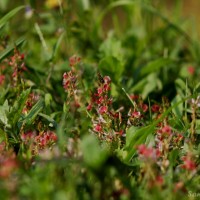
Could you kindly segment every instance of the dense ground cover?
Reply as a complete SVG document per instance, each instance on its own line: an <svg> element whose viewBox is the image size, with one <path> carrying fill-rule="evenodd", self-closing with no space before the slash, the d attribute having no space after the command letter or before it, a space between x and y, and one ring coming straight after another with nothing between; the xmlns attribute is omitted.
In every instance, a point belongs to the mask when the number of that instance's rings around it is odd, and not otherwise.
<svg viewBox="0 0 200 200"><path fill-rule="evenodd" d="M156 1L134 1L130 0L108 1L92 1L87 0L71 1L48 0L44 2L33 0L23 6L20 1L10 2L5 0L0 3L1 7L0 12L0 168L0 199L106 199L198 199L200 195L199 157L200 151L199 141L200 137L200 81L200 48L196 35L192 33L190 24L179 16L178 11L182 1L174 1L174 9L169 13L163 4Z"/></svg>

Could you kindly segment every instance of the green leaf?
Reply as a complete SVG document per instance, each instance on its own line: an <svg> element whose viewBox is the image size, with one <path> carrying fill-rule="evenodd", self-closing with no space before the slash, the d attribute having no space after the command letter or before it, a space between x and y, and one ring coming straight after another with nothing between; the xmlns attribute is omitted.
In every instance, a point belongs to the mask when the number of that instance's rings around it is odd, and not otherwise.
<svg viewBox="0 0 200 200"><path fill-rule="evenodd" d="M128 140L127 138L125 149L127 152L127 154L124 161L128 163L134 155L136 151L136 146L140 144L145 143L146 140L148 136L154 132L155 128L155 124L153 124L137 129L136 127L132 127L128 129L127 134Z"/></svg>
<svg viewBox="0 0 200 200"><path fill-rule="evenodd" d="M173 107L172 112L179 118L181 119L183 114L183 103L181 103L175 107ZM172 106L174 106L176 103L181 101L182 99L180 95L178 95L180 94L176 95L172 102L171 101Z"/></svg>
<svg viewBox="0 0 200 200"><path fill-rule="evenodd" d="M17 13L24 8L26 7L24 6L20 6L12 10L3 17L0 19L0 30L10 19L11 18Z"/></svg>
<svg viewBox="0 0 200 200"><path fill-rule="evenodd" d="M24 120L23 122L28 125L31 125L34 121L38 114L40 113L44 106L44 102L41 98L31 109L27 115L24 119Z"/></svg>
<svg viewBox="0 0 200 200"><path fill-rule="evenodd" d="M50 102L52 101L52 95L50 93L46 93L45 96L45 106L48 107L50 106Z"/></svg>
<svg viewBox="0 0 200 200"><path fill-rule="evenodd" d="M14 49L14 48L19 46L26 40L24 39L26 38L22 37L20 38L14 42L14 44L8 46L5 50L0 53L0 61L1 61L9 55Z"/></svg>
<svg viewBox="0 0 200 200"><path fill-rule="evenodd" d="M170 152L169 157L170 164L174 167L177 163L177 159L179 154L179 150L178 149L174 149Z"/></svg>
<svg viewBox="0 0 200 200"><path fill-rule="evenodd" d="M0 105L0 122L2 122L6 127L8 124L8 119L7 114L8 116L9 108L8 102L7 99L1 107Z"/></svg>
<svg viewBox="0 0 200 200"><path fill-rule="evenodd" d="M13 107L12 107L11 111L9 115L12 120L12 125L14 125L15 126L19 119L20 119L22 111L25 105L27 99L30 93L31 89L26 89L28 90L23 91L21 94L16 100Z"/></svg>
<svg viewBox="0 0 200 200"><path fill-rule="evenodd" d="M88 135L84 137L81 143L81 147L83 154L84 160L87 165L92 168L97 169L101 168L101 167L105 162L108 156L108 153L106 149L100 146L100 145L97 139L94 135Z"/></svg>
<svg viewBox="0 0 200 200"><path fill-rule="evenodd" d="M53 127L56 127L57 125L56 121L51 117L45 114L41 113L38 114L38 115L45 119L50 123L49 126L52 124Z"/></svg>
<svg viewBox="0 0 200 200"><path fill-rule="evenodd" d="M51 55L50 61L52 61L55 57L57 53L63 39L64 38L65 32L63 32L59 37L56 43L53 48L52 57Z"/></svg>
<svg viewBox="0 0 200 200"><path fill-rule="evenodd" d="M102 73L102 74L110 76L114 83L118 84L120 80L120 78L124 69L124 67L123 63L116 58L112 56L110 57L106 57L101 60L99 64L99 68Z"/></svg>
<svg viewBox="0 0 200 200"><path fill-rule="evenodd" d="M142 77L144 75L146 75L150 73L155 72L168 65L172 63L172 60L165 58L161 58L154 61L150 62L146 65L146 66L142 68L141 73Z"/></svg>

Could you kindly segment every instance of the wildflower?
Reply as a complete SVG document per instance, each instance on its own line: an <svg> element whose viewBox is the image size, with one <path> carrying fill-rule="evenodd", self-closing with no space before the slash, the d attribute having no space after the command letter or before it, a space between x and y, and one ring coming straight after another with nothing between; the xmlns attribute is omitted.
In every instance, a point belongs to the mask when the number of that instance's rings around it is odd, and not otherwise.
<svg viewBox="0 0 200 200"><path fill-rule="evenodd" d="M164 134L170 135L171 133L171 127L167 125L163 127L161 131L162 131L163 135Z"/></svg>
<svg viewBox="0 0 200 200"><path fill-rule="evenodd" d="M108 111L108 107L106 106L101 106L98 111L99 111L99 114L104 114Z"/></svg>
<svg viewBox="0 0 200 200"><path fill-rule="evenodd" d="M115 132L116 135L124 136L124 131L122 130Z"/></svg>
<svg viewBox="0 0 200 200"><path fill-rule="evenodd" d="M159 158L160 154L158 150L150 147L149 148L144 144L142 144L137 147L138 153L138 154L144 158L149 159L149 158L155 160L158 156Z"/></svg>
<svg viewBox="0 0 200 200"><path fill-rule="evenodd" d="M87 107L87 111L90 111L92 108L92 104L89 104Z"/></svg>
<svg viewBox="0 0 200 200"><path fill-rule="evenodd" d="M136 100L140 98L139 97L138 95L131 94L133 95L130 95L130 97L132 100Z"/></svg>
<svg viewBox="0 0 200 200"><path fill-rule="evenodd" d="M142 104L141 107L143 112L146 112L148 109L148 105L146 104Z"/></svg>
<svg viewBox="0 0 200 200"><path fill-rule="evenodd" d="M102 126L100 124L96 124L94 128L94 131L97 132L101 132L102 130Z"/></svg>
<svg viewBox="0 0 200 200"><path fill-rule="evenodd" d="M74 66L80 62L81 58L76 56L75 54L74 56L73 56L69 58L69 62L71 67Z"/></svg>
<svg viewBox="0 0 200 200"><path fill-rule="evenodd" d="M192 171L196 169L196 165L194 161L192 159L190 154L187 155L183 157L182 156L183 163L182 168L188 170L188 171Z"/></svg>
<svg viewBox="0 0 200 200"><path fill-rule="evenodd" d="M140 118L141 117L141 113L139 111L135 111L132 113L132 117L136 118Z"/></svg>
<svg viewBox="0 0 200 200"><path fill-rule="evenodd" d="M25 17L26 19L30 19L32 17L33 13L33 10L28 4L25 9Z"/></svg>
<svg viewBox="0 0 200 200"><path fill-rule="evenodd" d="M156 112L155 113L159 112L160 108L161 107L157 104L153 104L151 108L152 112Z"/></svg>
<svg viewBox="0 0 200 200"><path fill-rule="evenodd" d="M193 66L189 66L187 69L188 73L191 75L193 75L195 72L195 68Z"/></svg>
<svg viewBox="0 0 200 200"><path fill-rule="evenodd" d="M200 96L196 96L198 97L195 99L193 98L188 101L188 103L191 103L193 105L191 106L200 107Z"/></svg>
<svg viewBox="0 0 200 200"><path fill-rule="evenodd" d="M102 79L104 79L104 83L106 84L110 84L111 82L111 78L108 76L106 76Z"/></svg>

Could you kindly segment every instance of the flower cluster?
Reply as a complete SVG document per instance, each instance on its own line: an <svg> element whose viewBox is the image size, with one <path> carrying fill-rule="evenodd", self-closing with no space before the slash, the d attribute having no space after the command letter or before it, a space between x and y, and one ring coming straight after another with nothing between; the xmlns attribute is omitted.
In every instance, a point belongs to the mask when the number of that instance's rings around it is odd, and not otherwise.
<svg viewBox="0 0 200 200"><path fill-rule="evenodd" d="M25 68L24 56L25 58L24 54L22 54L16 49L15 48L14 54L11 58L9 62L9 64L13 69L12 77L13 85L16 86L17 86L18 83L22 75L23 71L27 70L26 66Z"/></svg>
<svg viewBox="0 0 200 200"><path fill-rule="evenodd" d="M28 132L21 134L21 139L25 145L29 146L32 150L34 155L38 153L37 150L41 150L52 146L57 140L57 136L54 132L50 131L45 131L38 133L35 131L28 131Z"/></svg>
<svg viewBox="0 0 200 200"><path fill-rule="evenodd" d="M68 98L67 104L69 104L72 97L74 99L73 104L74 105L70 107L80 107L80 103L78 91L78 83L79 73L76 69L76 65L81 61L80 57L75 56L71 56L69 60L69 64L71 68L71 70L63 74L63 87L67 93L68 95L67 100Z"/></svg>
<svg viewBox="0 0 200 200"><path fill-rule="evenodd" d="M24 107L22 112L25 114L27 114L27 113L39 99L40 97L38 94L34 93L30 93L25 105L25 107Z"/></svg>
<svg viewBox="0 0 200 200"><path fill-rule="evenodd" d="M160 151L157 149L151 147L147 147L145 144L142 144L137 147L138 153L140 157L140 158L145 159L150 159L156 161L157 159L160 155Z"/></svg>
<svg viewBox="0 0 200 200"><path fill-rule="evenodd" d="M88 112L94 113L93 114L92 120L93 124L93 132L97 133L100 139L106 141L112 141L116 139L116 137L121 136L125 133L124 132L120 125L121 121L121 115L120 111L114 111L112 108L112 103L113 101L109 94L110 93L111 85L111 80L109 76L106 76L102 77L98 72L98 87L96 88L94 93L92 93L90 101L87 107Z"/></svg>

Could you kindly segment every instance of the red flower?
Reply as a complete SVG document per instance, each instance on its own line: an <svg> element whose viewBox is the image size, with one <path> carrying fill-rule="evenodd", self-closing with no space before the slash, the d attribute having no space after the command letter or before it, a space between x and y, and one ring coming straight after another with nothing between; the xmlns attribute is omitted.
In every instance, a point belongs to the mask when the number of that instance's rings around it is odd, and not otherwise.
<svg viewBox="0 0 200 200"><path fill-rule="evenodd" d="M133 100L136 100L140 97L137 95L132 94L131 96L130 94L130 98Z"/></svg>
<svg viewBox="0 0 200 200"><path fill-rule="evenodd" d="M146 104L142 104L141 107L144 113L145 112L148 110L148 105Z"/></svg>
<svg viewBox="0 0 200 200"><path fill-rule="evenodd" d="M81 58L76 56L75 54L74 56L73 56L69 58L69 62L71 67L75 65L80 62Z"/></svg>
<svg viewBox="0 0 200 200"><path fill-rule="evenodd" d="M159 158L160 154L159 150L155 149L151 147L148 147L144 144L142 144L137 147L138 153L139 155L143 157L148 159L149 158L155 160L158 156Z"/></svg>
<svg viewBox="0 0 200 200"><path fill-rule="evenodd" d="M132 113L132 117L136 118L140 118L141 117L141 113L139 111L135 111Z"/></svg>
<svg viewBox="0 0 200 200"><path fill-rule="evenodd" d="M189 66L187 69L189 74L192 75L195 73L195 68L193 66Z"/></svg>
<svg viewBox="0 0 200 200"><path fill-rule="evenodd" d="M171 133L171 127L167 125L162 128L162 133L165 134L170 135Z"/></svg>
<svg viewBox="0 0 200 200"><path fill-rule="evenodd" d="M159 112L160 108L161 107L157 104L153 104L151 108L152 112L156 112L154 113Z"/></svg>
<svg viewBox="0 0 200 200"><path fill-rule="evenodd" d="M95 125L94 130L96 132L101 132L102 130L102 128L100 124L96 124L98 125Z"/></svg>
<svg viewBox="0 0 200 200"><path fill-rule="evenodd" d="M87 109L89 112L92 108L92 104L90 104L87 106Z"/></svg>
<svg viewBox="0 0 200 200"><path fill-rule="evenodd" d="M102 106L99 108L99 112L100 114L104 114L108 111L108 107L106 106Z"/></svg>
<svg viewBox="0 0 200 200"><path fill-rule="evenodd" d="M196 165L194 161L192 159L190 155L189 154L186 156L182 157L183 163L182 168L183 168L189 171L192 171L196 169Z"/></svg>

